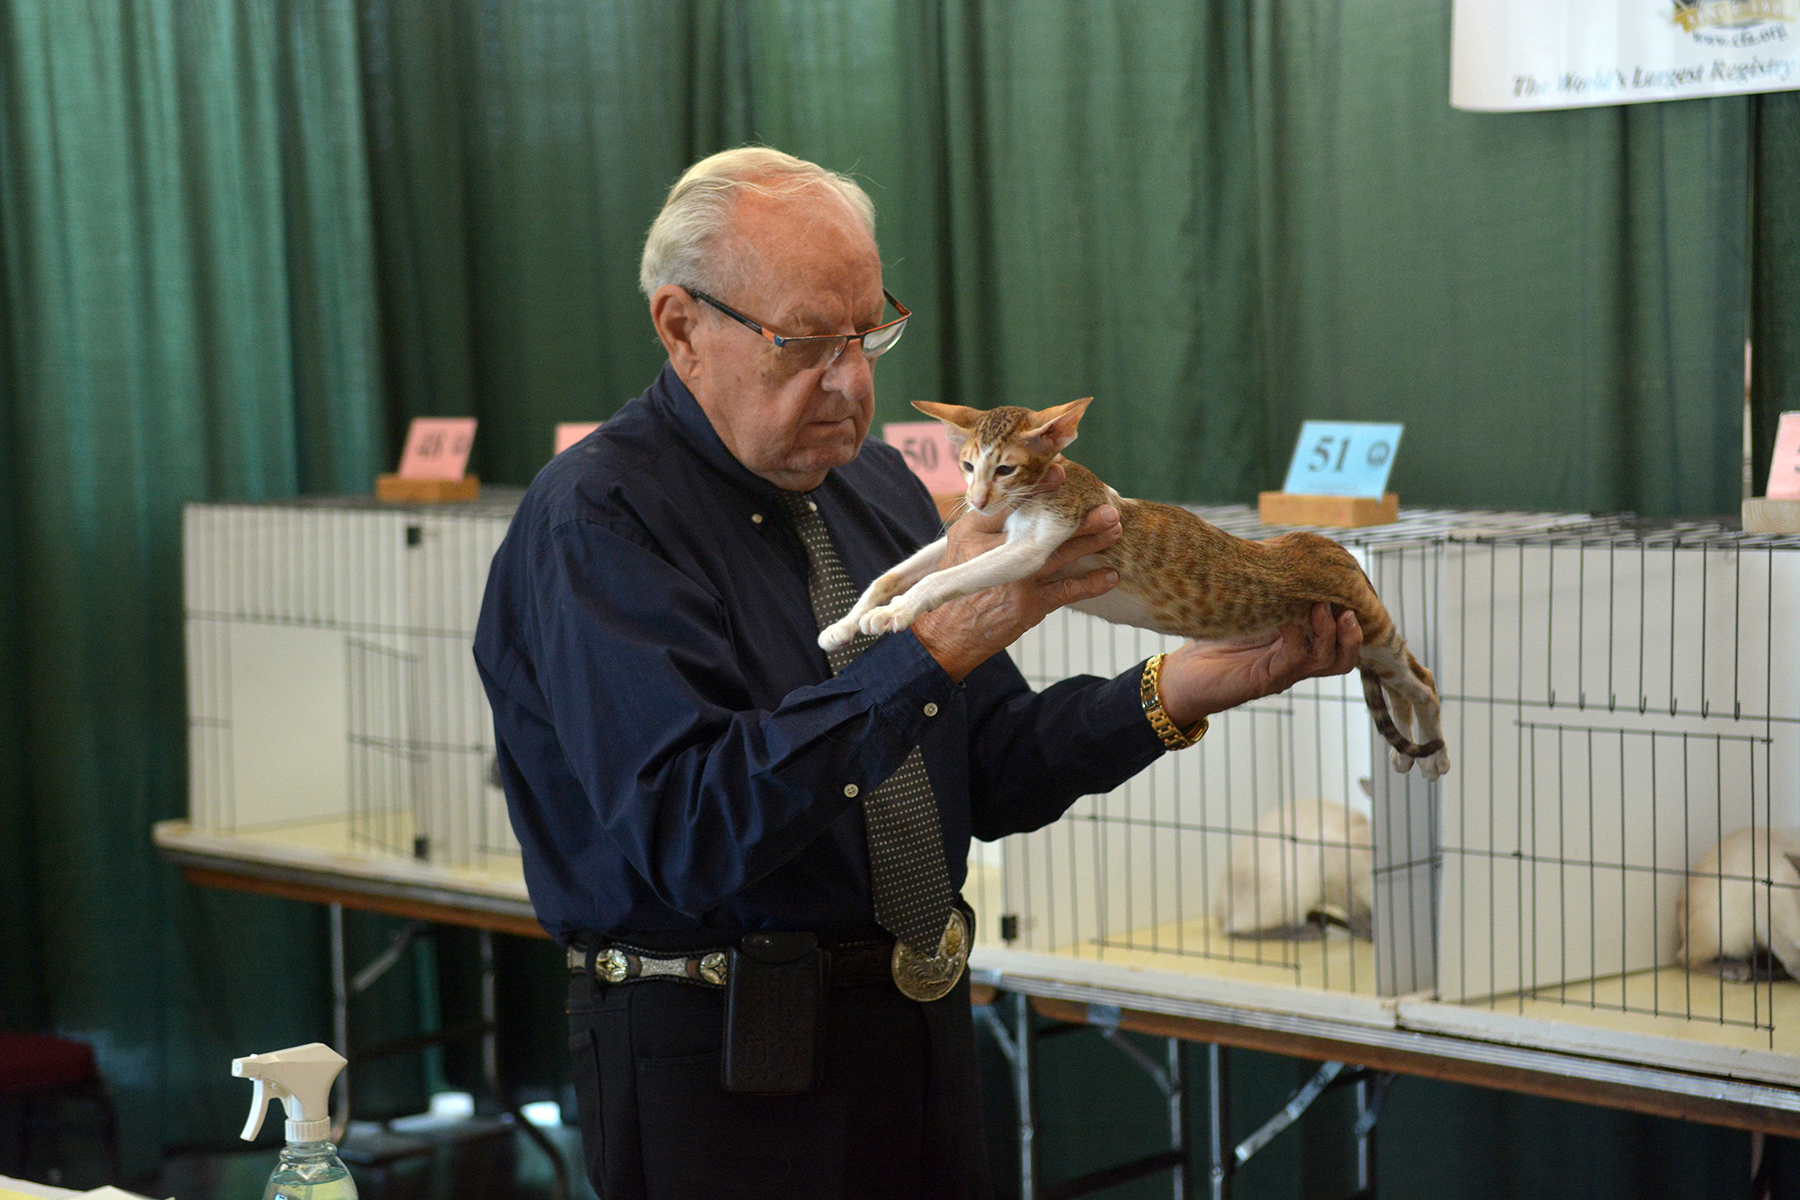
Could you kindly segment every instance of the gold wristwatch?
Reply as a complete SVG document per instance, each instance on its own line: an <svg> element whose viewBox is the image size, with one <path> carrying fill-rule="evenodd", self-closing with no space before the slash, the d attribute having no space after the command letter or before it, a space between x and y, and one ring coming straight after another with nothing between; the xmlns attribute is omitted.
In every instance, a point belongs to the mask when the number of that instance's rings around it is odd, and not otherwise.
<svg viewBox="0 0 1800 1200"><path fill-rule="evenodd" d="M1204 716L1189 730L1183 731L1175 724L1164 710L1160 690L1160 674L1165 654L1159 653L1146 662L1140 680L1140 697L1146 717L1165 746L1170 749L1183 749L1197 744L1208 731L1208 719Z"/></svg>

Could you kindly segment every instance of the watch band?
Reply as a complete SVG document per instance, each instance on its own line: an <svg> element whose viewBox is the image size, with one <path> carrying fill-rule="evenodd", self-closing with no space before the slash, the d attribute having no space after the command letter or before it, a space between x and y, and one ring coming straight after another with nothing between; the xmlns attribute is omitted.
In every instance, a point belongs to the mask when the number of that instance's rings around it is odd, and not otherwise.
<svg viewBox="0 0 1800 1200"><path fill-rule="evenodd" d="M1159 653L1145 663L1140 680L1140 698L1147 719L1165 746L1170 749L1183 749L1197 744L1208 731L1208 718L1204 716L1191 729L1183 731L1175 724L1164 710L1160 693L1160 674L1165 654Z"/></svg>

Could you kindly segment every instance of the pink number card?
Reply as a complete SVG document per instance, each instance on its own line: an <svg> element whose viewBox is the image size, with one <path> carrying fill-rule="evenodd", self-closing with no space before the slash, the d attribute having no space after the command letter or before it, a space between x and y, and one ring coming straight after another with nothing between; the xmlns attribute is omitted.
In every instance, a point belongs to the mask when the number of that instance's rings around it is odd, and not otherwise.
<svg viewBox="0 0 1800 1200"><path fill-rule="evenodd" d="M584 438L600 426L601 422L562 422L555 426L555 445L554 454L559 454Z"/></svg>
<svg viewBox="0 0 1800 1200"><path fill-rule="evenodd" d="M965 490L957 456L950 444L942 422L931 421L888 423L883 426L883 440L901 450L908 464L934 495L959 494Z"/></svg>
<svg viewBox="0 0 1800 1200"><path fill-rule="evenodd" d="M477 418L437 418L421 417L412 419L397 474L403 479L460 481L464 476L477 424Z"/></svg>
<svg viewBox="0 0 1800 1200"><path fill-rule="evenodd" d="M1785 412L1780 417L1772 458L1770 476L1765 496L1771 499L1800 499L1800 412Z"/></svg>

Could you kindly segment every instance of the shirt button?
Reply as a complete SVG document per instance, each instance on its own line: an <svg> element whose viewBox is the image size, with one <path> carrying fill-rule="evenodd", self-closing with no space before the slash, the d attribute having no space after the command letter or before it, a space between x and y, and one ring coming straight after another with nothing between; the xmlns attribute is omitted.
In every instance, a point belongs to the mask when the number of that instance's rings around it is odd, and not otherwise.
<svg viewBox="0 0 1800 1200"><path fill-rule="evenodd" d="M848 798L854 798L858 795L860 790L857 784L851 783L844 786L844 795Z"/></svg>
<svg viewBox="0 0 1800 1200"><path fill-rule="evenodd" d="M759 525L763 522L764 518L761 513L753 513L750 518L753 523Z"/></svg>
<svg viewBox="0 0 1800 1200"><path fill-rule="evenodd" d="M927 702L923 709L924 715L928 717L935 717L939 710L938 705L934 702Z"/></svg>

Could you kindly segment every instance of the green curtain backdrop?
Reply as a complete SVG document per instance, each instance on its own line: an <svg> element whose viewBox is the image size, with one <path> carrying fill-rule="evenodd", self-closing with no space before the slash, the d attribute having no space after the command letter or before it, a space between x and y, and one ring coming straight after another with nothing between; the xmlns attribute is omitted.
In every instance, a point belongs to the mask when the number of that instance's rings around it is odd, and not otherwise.
<svg viewBox="0 0 1800 1200"><path fill-rule="evenodd" d="M186 738L180 559L180 511L185 501L364 489L386 455L355 11L350 5L40 4L0 6L0 310L5 316L2 541L6 549L5 759L0 1008L10 1026L46 1025L92 1042L118 1095L130 1164L140 1167L165 1145L226 1138L248 1102L228 1069L232 1056L329 1035L321 919L317 909L188 888L150 853L151 822L186 811Z"/></svg>
<svg viewBox="0 0 1800 1200"><path fill-rule="evenodd" d="M549 456L554 422L602 419L646 384L662 359L634 283L642 234L681 167L708 151L757 139L859 175L877 200L889 287L919 313L902 349L882 361L878 421L911 419L910 399L1039 405L1097 397L1075 454L1128 494L1183 501L1247 500L1280 482L1300 421L1310 417L1405 421L1393 485L1407 504L1706 514L1733 511L1740 493L1744 340L1756 343L1752 410L1761 485L1777 413L1800 408L1800 94L1493 116L1447 108L1450 1L1374 8L1257 0L1204 4L966 0L291 0L0 0L0 556L0 750L15 769L0 775L0 1019L91 1038L119 1095L132 1162L140 1172L164 1147L231 1137L244 1099L230 1056L327 1035L323 918L316 908L189 889L149 848L149 825L187 807L178 523L183 502L368 490L415 414L474 414L482 420L474 468L491 482L526 483ZM1537 1102L1444 1089L1383 1144L1425 1147L1494 1104L1531 1129ZM1635 1139L1710 1154L1724 1135L1632 1120L1607 1124L1621 1156ZM402 972L358 1020L406 1030L433 1006ZM554 980L537 979L518 998L546 1010L515 1037L554 1045ZM417 1098L416 1068L358 1083L378 1107ZM1456 1178L1414 1168L1408 1194L1459 1193ZM514 1052L523 1073L554 1084L555 1052ZM1291 1159L1256 1194L1295 1195L1305 1170ZM353 920L352 947L380 945L390 924ZM510 952L528 979L543 965L528 945ZM1526 1159L1532 1150L1497 1136L1492 1154Z"/></svg>

